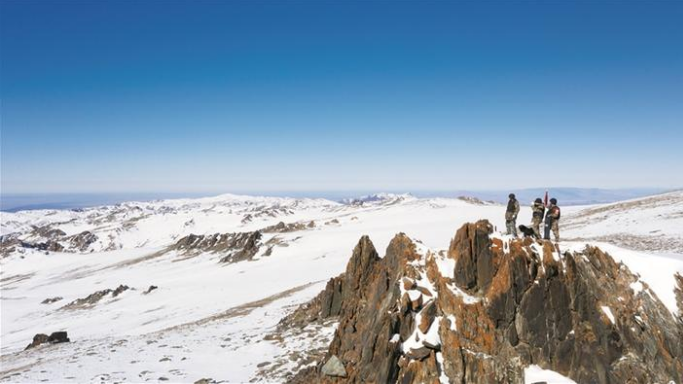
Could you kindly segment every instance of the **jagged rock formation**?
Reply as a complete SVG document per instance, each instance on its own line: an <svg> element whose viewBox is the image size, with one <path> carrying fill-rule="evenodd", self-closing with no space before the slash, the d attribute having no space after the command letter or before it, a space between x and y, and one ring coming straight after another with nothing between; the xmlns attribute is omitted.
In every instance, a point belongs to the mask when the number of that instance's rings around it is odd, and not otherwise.
<svg viewBox="0 0 683 384"><path fill-rule="evenodd" d="M451 383L524 383L524 367L532 363L556 371L581 383L592 384L683 382L683 327L647 286L622 265L597 248L588 247L581 253L566 253L560 257L549 242L536 242L531 239L517 239L508 242L491 236L493 228L486 220L463 226L456 234L446 255L418 251L419 246L403 234L397 235L388 246L385 257L380 259L369 237L360 238L344 274L331 280L320 295L287 318L296 325L311 319L339 316L339 324L326 356L316 366L300 371L289 383L438 383L447 377ZM339 360L345 376L329 374L331 369L340 374Z"/></svg>
<svg viewBox="0 0 683 384"><path fill-rule="evenodd" d="M125 291L131 289L126 285L121 285L115 289L108 289L97 291L91 294L84 298L80 298L73 301L59 309L79 309L86 308L95 304L101 300L106 296L111 294L113 298L118 296Z"/></svg>
<svg viewBox="0 0 683 384"><path fill-rule="evenodd" d="M187 255L195 255L208 252L222 254L220 262L236 262L252 259L257 253L261 246L262 233L259 231L252 232L230 233L207 235L197 235L191 234L182 238L169 248L169 250L175 250Z"/></svg>
<svg viewBox="0 0 683 384"><path fill-rule="evenodd" d="M290 223L279 222L278 224L266 227L261 230L264 233L282 233L299 231L307 229L315 228L315 221L311 221L307 223L300 222Z"/></svg>

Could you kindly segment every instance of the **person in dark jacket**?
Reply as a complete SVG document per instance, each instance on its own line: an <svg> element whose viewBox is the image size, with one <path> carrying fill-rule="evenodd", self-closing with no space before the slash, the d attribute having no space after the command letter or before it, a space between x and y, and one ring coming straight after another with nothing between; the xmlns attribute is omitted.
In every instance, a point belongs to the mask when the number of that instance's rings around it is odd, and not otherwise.
<svg viewBox="0 0 683 384"><path fill-rule="evenodd" d="M544 238L548 240L550 239L550 231L552 230L556 243L559 243L560 239L559 230L559 223L561 215L561 211L557 203L557 199L553 198L550 201L550 205L546 213L545 222L545 234Z"/></svg>
<svg viewBox="0 0 683 384"><path fill-rule="evenodd" d="M509 199L505 215L506 223L507 234L517 236L516 220L520 209L519 203L516 198L514 193L509 194Z"/></svg>
<svg viewBox="0 0 683 384"><path fill-rule="evenodd" d="M545 212L545 207L541 198L537 198L532 205L532 222L531 226L534 232L535 236L539 239L541 238L540 229L540 225L543 219Z"/></svg>

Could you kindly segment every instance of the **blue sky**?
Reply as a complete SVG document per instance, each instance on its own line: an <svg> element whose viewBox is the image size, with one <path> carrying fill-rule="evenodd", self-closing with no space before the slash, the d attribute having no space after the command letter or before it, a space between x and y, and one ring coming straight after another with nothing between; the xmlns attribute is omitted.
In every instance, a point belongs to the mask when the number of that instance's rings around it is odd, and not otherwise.
<svg viewBox="0 0 683 384"><path fill-rule="evenodd" d="M508 188L555 186L598 187L683 187L683 1L518 1L459 2L191 1L2 1L0 8L0 78L2 110L1 160L3 193L41 192L214 191L428 190Z"/></svg>

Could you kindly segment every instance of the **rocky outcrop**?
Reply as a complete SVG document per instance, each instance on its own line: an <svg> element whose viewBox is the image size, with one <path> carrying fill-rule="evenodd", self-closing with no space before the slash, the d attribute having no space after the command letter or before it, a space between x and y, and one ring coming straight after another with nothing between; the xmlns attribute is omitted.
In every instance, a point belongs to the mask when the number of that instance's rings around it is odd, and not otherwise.
<svg viewBox="0 0 683 384"><path fill-rule="evenodd" d="M9 234L0 236L0 257L6 257L13 253L17 249L22 247L22 242L16 234Z"/></svg>
<svg viewBox="0 0 683 384"><path fill-rule="evenodd" d="M63 331L54 332L49 336L45 334L36 334L33 339L31 343L26 346L25 350L34 348L42 344L48 343L53 344L59 343L70 342L70 340L68 337L67 332Z"/></svg>
<svg viewBox="0 0 683 384"><path fill-rule="evenodd" d="M53 297L51 298L47 298L42 301L41 304L51 304L55 302L59 301L63 299L62 297Z"/></svg>
<svg viewBox="0 0 683 384"><path fill-rule="evenodd" d="M80 309L89 307L95 304L100 301L105 297L110 294L114 298L118 296L124 292L130 289L127 285L121 285L114 289L108 289L97 291L91 294L84 298L80 298L73 301L59 309Z"/></svg>
<svg viewBox="0 0 683 384"><path fill-rule="evenodd" d="M252 232L230 233L206 235L197 235L191 234L182 238L169 248L185 255L196 255L202 253L216 253L222 255L220 262L229 263L250 260L256 255L261 246L262 233L259 231Z"/></svg>
<svg viewBox="0 0 683 384"><path fill-rule="evenodd" d="M33 230L34 236L38 236L49 239L58 239L67 235L65 232L58 228L53 228L50 226L44 226L40 227L36 226L33 226Z"/></svg>
<svg viewBox="0 0 683 384"><path fill-rule="evenodd" d="M158 287L154 285L150 285L147 290L146 290L142 293L146 295L152 292L154 290L158 289Z"/></svg>
<svg viewBox="0 0 683 384"><path fill-rule="evenodd" d="M551 243L526 239L507 240L493 236L492 226L486 220L463 226L456 234L447 253L439 254L424 250L404 234L397 235L389 244L384 258L379 257L369 238L363 237L355 248L345 273L331 280L321 295L288 317L295 323L328 316L338 316L339 324L326 356L316 366L300 371L289 383L440 383L440 377L448 377L451 383L524 383L524 367L533 364L556 371L581 383L612 384L621 383L683 382L683 327L643 281L598 248L588 247L582 252L558 255ZM345 376L330 375L329 363L334 356L335 372L344 369Z"/></svg>
<svg viewBox="0 0 683 384"><path fill-rule="evenodd" d="M278 224L266 227L261 230L264 233L283 233L299 231L309 229L315 228L316 225L314 221L311 221L307 223L300 222L290 223L279 222Z"/></svg>
<svg viewBox="0 0 683 384"><path fill-rule="evenodd" d="M35 249L40 251L57 252L61 252L66 249L58 242L54 240L48 240L44 242L29 242L21 240L16 236L12 234L8 235L0 236L0 256L5 257L11 254L20 248Z"/></svg>
<svg viewBox="0 0 683 384"><path fill-rule="evenodd" d="M88 250L91 244L95 243L99 239L96 235L88 231L84 231L80 233L66 238L66 240L70 244L70 248L82 252L84 252Z"/></svg>

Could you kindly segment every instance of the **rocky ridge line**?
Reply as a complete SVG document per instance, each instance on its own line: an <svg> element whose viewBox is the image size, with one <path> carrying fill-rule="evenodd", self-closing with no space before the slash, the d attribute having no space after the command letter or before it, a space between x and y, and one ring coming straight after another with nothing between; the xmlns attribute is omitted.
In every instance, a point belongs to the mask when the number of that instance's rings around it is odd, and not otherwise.
<svg viewBox="0 0 683 384"><path fill-rule="evenodd" d="M380 258L368 236L361 238L343 274L331 280L320 295L283 320L283 325L300 326L307 322L337 316L339 324L325 357L315 366L303 370L290 379L289 383L504 383L524 383L524 367L533 364L556 371L580 383L663 383L683 381L683 316L675 317L639 278L598 248L588 247L581 253L566 253L559 258L549 242L535 242L530 239L505 239L492 236L492 226L485 220L458 229L446 255L421 250L422 246L403 234L397 235L388 246L385 257ZM683 278L679 277L678 301L683 309Z"/></svg>

